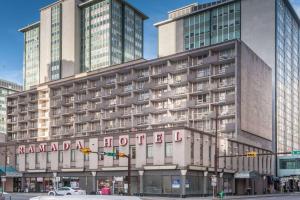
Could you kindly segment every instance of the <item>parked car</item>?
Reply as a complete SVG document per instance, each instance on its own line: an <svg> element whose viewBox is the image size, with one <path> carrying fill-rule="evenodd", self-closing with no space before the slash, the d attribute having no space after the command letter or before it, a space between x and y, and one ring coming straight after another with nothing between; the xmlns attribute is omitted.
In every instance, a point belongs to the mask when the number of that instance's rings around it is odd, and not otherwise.
<svg viewBox="0 0 300 200"><path fill-rule="evenodd" d="M86 193L86 191L85 190L81 190L80 188L62 187L61 188L57 188L59 189L49 191L48 194L50 196L56 196L73 195L85 195Z"/></svg>

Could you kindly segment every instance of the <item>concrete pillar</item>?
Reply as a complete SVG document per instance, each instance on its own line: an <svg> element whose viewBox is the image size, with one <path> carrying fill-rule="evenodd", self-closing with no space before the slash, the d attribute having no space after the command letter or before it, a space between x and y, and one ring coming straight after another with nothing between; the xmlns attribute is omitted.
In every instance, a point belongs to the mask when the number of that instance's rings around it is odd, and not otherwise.
<svg viewBox="0 0 300 200"><path fill-rule="evenodd" d="M207 188L208 182L208 172L206 171L204 172L203 181L203 194L206 194L204 195L208 194Z"/></svg>
<svg viewBox="0 0 300 200"><path fill-rule="evenodd" d="M139 194L142 195L143 193L143 187L144 183L143 185L144 180L143 178L144 174L144 171L140 170L142 171L139 171Z"/></svg>
<svg viewBox="0 0 300 200"><path fill-rule="evenodd" d="M186 178L187 170L180 170L181 172L181 197L186 197L186 186L185 188L186 184Z"/></svg>
<svg viewBox="0 0 300 200"><path fill-rule="evenodd" d="M96 172L91 172L92 174L92 192L97 192L96 183Z"/></svg>
<svg viewBox="0 0 300 200"><path fill-rule="evenodd" d="M219 173L218 186L218 192L220 192L224 190L224 179L223 178L224 172L220 172L222 173Z"/></svg>

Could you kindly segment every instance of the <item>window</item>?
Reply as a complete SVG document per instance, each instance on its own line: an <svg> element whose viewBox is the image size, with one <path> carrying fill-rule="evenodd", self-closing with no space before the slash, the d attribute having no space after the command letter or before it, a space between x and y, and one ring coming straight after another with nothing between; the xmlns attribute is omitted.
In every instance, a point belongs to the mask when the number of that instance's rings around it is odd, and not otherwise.
<svg viewBox="0 0 300 200"><path fill-rule="evenodd" d="M147 144L146 148L147 158L153 158L153 145L151 144Z"/></svg>
<svg viewBox="0 0 300 200"><path fill-rule="evenodd" d="M47 156L46 154L47 158L45 159L47 159L47 163L50 163L51 157L51 152L47 152Z"/></svg>
<svg viewBox="0 0 300 200"><path fill-rule="evenodd" d="M25 154L25 162L27 166L29 163L29 161L28 154Z"/></svg>
<svg viewBox="0 0 300 200"><path fill-rule="evenodd" d="M173 143L165 143L165 157L172 157L173 155Z"/></svg>
<svg viewBox="0 0 300 200"><path fill-rule="evenodd" d="M130 153L131 159L136 159L136 146L130 146Z"/></svg>
<svg viewBox="0 0 300 200"><path fill-rule="evenodd" d="M40 153L37 153L35 154L36 158L36 164L40 164Z"/></svg>
<svg viewBox="0 0 300 200"><path fill-rule="evenodd" d="M62 163L63 161L63 151L59 151L59 163Z"/></svg>
<svg viewBox="0 0 300 200"><path fill-rule="evenodd" d="M71 152L71 162L75 162L75 153L76 153L75 149L72 149Z"/></svg>

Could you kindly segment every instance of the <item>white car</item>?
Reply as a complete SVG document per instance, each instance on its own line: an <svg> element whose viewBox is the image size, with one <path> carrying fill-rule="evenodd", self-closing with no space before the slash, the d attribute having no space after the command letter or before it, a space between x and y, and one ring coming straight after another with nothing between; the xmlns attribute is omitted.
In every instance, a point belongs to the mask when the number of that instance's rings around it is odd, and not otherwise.
<svg viewBox="0 0 300 200"><path fill-rule="evenodd" d="M142 200L142 199L138 197L128 196L114 196L106 195L108 196L92 195L79 196L77 195L69 195L65 196L42 196L30 198L30 200Z"/></svg>
<svg viewBox="0 0 300 200"><path fill-rule="evenodd" d="M86 191L85 190L81 190L80 188L62 187L60 188L59 188L55 190L49 191L48 194L50 196L56 196L73 195L85 195L86 193Z"/></svg>

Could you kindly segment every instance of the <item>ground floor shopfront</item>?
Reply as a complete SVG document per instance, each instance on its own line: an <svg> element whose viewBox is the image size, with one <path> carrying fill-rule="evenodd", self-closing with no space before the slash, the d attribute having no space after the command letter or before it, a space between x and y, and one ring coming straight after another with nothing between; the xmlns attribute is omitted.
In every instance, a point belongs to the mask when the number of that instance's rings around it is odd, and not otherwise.
<svg viewBox="0 0 300 200"><path fill-rule="evenodd" d="M214 174L212 171L177 170L165 170L145 170L141 171L133 170L131 174L131 193L135 195L148 195L171 196L208 196L213 194L213 188L211 185L211 179ZM18 178L19 191L30 192L47 192L56 186L59 187L65 186L74 187L79 187L86 190L89 193L93 193L98 191L105 187L109 187L114 194L126 194L128 191L128 187L127 170L121 171L109 171L87 172L82 172L32 173L24 173L22 178ZM227 194L247 194L248 186L254 183L253 190L254 194L262 194L268 186L265 184L264 179L259 176L255 179L235 178L234 173L227 173L223 172L218 174L218 190L223 191Z"/></svg>
<svg viewBox="0 0 300 200"><path fill-rule="evenodd" d="M23 177L11 178L7 179L7 192L47 192L56 187L61 187L65 186L72 187L79 187L86 190L89 193L93 193L99 191L104 187L110 187L112 194L126 194L128 191L128 181L126 169L121 171L109 171L87 172L58 172L54 173L50 172L36 173L23 173ZM131 174L131 193L135 195L147 195L170 196L210 196L213 192L211 181L214 174L212 171L180 170L162 170L133 170ZM249 178L239 176L241 174L220 172L218 176L218 190L228 194L235 194L242 195L250 193L253 194L261 194L267 191L270 186L268 179L264 176L257 174Z"/></svg>

